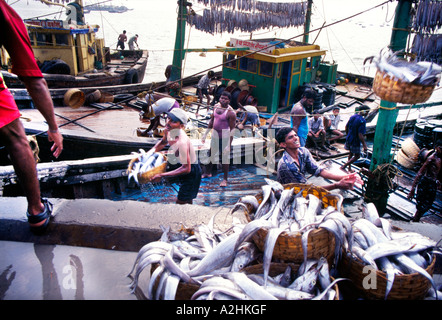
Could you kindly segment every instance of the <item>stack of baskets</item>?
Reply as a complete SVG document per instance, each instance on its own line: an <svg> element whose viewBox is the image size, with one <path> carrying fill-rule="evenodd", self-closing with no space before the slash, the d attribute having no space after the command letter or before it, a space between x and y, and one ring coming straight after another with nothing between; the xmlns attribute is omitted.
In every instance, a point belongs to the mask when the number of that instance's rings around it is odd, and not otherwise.
<svg viewBox="0 0 442 320"><path fill-rule="evenodd" d="M395 160L402 166L409 169L413 169L416 165L418 158L420 150L418 146L416 144L411 138L407 138L402 142L401 147L396 156Z"/></svg>
<svg viewBox="0 0 442 320"><path fill-rule="evenodd" d="M421 103L427 101L432 94L435 87L434 85L426 86L411 83L399 80L378 69L373 82L373 92L377 94L382 99L391 102L407 104L412 104Z"/></svg>

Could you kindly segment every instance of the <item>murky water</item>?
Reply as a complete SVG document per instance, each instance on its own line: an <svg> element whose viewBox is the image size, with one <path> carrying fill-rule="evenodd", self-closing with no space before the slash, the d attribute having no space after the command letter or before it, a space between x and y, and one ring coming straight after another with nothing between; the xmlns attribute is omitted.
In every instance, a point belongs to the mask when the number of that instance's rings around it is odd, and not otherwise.
<svg viewBox="0 0 442 320"><path fill-rule="evenodd" d="M78 247L54 245L40 245L28 243L0 241L0 300L108 300L112 299L125 300L134 300L138 297L131 293L129 287L131 279L125 276L129 273L137 253L132 252L115 251Z"/></svg>

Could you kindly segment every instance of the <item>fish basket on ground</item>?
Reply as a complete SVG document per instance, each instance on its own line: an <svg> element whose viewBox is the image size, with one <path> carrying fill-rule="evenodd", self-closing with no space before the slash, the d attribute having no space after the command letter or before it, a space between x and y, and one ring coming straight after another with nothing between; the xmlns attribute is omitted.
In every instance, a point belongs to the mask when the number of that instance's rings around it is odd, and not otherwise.
<svg viewBox="0 0 442 320"><path fill-rule="evenodd" d="M298 232L292 232L284 231L279 236L276 242L273 253L273 258L277 258L296 263L302 263L304 260L304 252L302 246L302 233ZM307 259L318 259L324 256L330 264L334 258L335 242L334 235L323 228L317 228L309 233L308 237L307 254ZM322 201L323 207L333 206L338 209L341 198L337 195L333 195L327 190L321 187L307 184L285 184L283 188L287 189L294 188L295 193L299 193L302 189L303 198L310 194L314 195ZM252 238L257 247L264 253L265 243L268 232L268 228L262 228L254 234ZM254 196L258 199L258 203L262 201L262 192ZM246 218L249 222L252 220L250 216L250 208L246 214Z"/></svg>
<svg viewBox="0 0 442 320"><path fill-rule="evenodd" d="M360 295L366 299L371 300L381 300L385 299L385 295L387 284L387 276L385 272L378 270L375 271L371 266L368 266L358 258L344 252L338 265L338 269L342 277L350 279ZM419 300L424 298L428 292L431 286L430 281L422 275L418 273L396 275L391 290L388 295L387 300ZM433 254L432 262L425 270L433 277L436 258ZM375 278L374 276L372 272L375 272Z"/></svg>
<svg viewBox="0 0 442 320"><path fill-rule="evenodd" d="M382 99L391 102L410 104L422 103L428 100L432 94L435 86L425 86L417 84L414 84L400 80L390 76L383 71L377 70L373 83L372 91Z"/></svg>
<svg viewBox="0 0 442 320"><path fill-rule="evenodd" d="M151 181L153 177L157 174L163 173L166 171L167 163L167 157L164 155L162 155L164 159L165 162L164 162L160 165L152 169L142 173L138 173L138 182L141 184L145 184ZM138 162L138 158L133 158L129 163L127 171L129 173L133 170L133 165L137 160Z"/></svg>

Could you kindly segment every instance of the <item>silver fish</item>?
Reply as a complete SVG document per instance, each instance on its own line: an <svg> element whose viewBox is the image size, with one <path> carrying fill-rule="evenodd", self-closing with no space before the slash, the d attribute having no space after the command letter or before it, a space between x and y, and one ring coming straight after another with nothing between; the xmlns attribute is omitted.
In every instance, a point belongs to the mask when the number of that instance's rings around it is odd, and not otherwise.
<svg viewBox="0 0 442 320"><path fill-rule="evenodd" d="M223 267L232 262L234 257L234 251L235 245L239 237L240 233L234 233L229 236L221 241L218 245L214 247L212 251L208 252L206 256L202 259L198 266L189 271L188 276L193 277L207 273L213 270L218 268Z"/></svg>
<svg viewBox="0 0 442 320"><path fill-rule="evenodd" d="M192 279L189 275L178 266L172 258L174 249L173 250L173 246L170 251L167 252L162 260L162 262L166 269L170 271L171 273L176 275L182 280L187 283L197 283L196 281Z"/></svg>
<svg viewBox="0 0 442 320"><path fill-rule="evenodd" d="M256 232L262 228L268 228L272 227L272 225L270 221L262 219L258 219L250 222L245 225L239 236L235 245L234 251L236 252L239 246L245 241L246 241L252 237Z"/></svg>
<svg viewBox="0 0 442 320"><path fill-rule="evenodd" d="M394 256L394 259L401 264L414 271L419 273L425 277L429 280L434 290L437 290L436 286L432 277L427 271L416 264L412 259L408 257L404 254L399 254Z"/></svg>
<svg viewBox="0 0 442 320"><path fill-rule="evenodd" d="M245 243L244 243L239 247L234 259L232 263L231 270L233 272L239 271L245 267L257 258L259 251L255 244L251 242L247 242Z"/></svg>
<svg viewBox="0 0 442 320"><path fill-rule="evenodd" d="M219 292L232 297L239 300L250 300L249 296L243 292L235 289L225 287L213 286L206 286L204 287L203 287L198 290L192 295L191 300L195 300L199 298L198 297L207 293L217 293Z"/></svg>
<svg viewBox="0 0 442 320"><path fill-rule="evenodd" d="M294 282L288 286L288 288L299 291L301 291L309 293L313 293L316 283L318 276L319 270L316 268L312 268L294 280Z"/></svg>
<svg viewBox="0 0 442 320"><path fill-rule="evenodd" d="M287 300L309 300L313 298L314 297L312 294L305 292L292 289L281 286L277 287L278 286L269 286L265 288L270 294L278 299Z"/></svg>
<svg viewBox="0 0 442 320"><path fill-rule="evenodd" d="M162 274L164 270L164 267L161 265L159 265L154 271L151 275L149 282L147 294L147 298L150 300L154 299L153 298L153 292L154 286L157 281L158 277L160 277Z"/></svg>
<svg viewBox="0 0 442 320"><path fill-rule="evenodd" d="M340 281L348 280L350 279L344 278L340 278L336 279L326 288L318 295L311 300L322 300L325 295L336 283Z"/></svg>
<svg viewBox="0 0 442 320"><path fill-rule="evenodd" d="M263 266L264 274L264 285L266 286L268 274L269 274L270 264L272 259L274 247L279 236L285 230L278 228L273 228L268 231L268 233L266 237L264 248Z"/></svg>
<svg viewBox="0 0 442 320"><path fill-rule="evenodd" d="M255 300L278 300L262 287L247 277L244 273L236 272L231 272L225 275L229 279L233 280L244 292L246 294Z"/></svg>
<svg viewBox="0 0 442 320"><path fill-rule="evenodd" d="M164 289L164 295L163 299L166 300L175 300L176 293L180 282L180 277L176 275L172 274L166 279L166 281Z"/></svg>
<svg viewBox="0 0 442 320"><path fill-rule="evenodd" d="M417 252L425 250L431 248L435 246L435 242L431 240L421 237L412 239L406 238L391 240L383 242L377 243L366 250L367 254L369 254L373 259L377 259L384 256L395 255L403 253L413 252Z"/></svg>

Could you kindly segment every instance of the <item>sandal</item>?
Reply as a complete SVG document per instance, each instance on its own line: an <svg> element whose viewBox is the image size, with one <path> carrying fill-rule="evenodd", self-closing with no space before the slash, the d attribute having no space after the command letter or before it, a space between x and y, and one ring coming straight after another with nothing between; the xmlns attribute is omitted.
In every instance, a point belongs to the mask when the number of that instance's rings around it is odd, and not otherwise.
<svg viewBox="0 0 442 320"><path fill-rule="evenodd" d="M51 202L48 201L48 199L42 198L41 200L44 206L44 211L41 213L37 215L30 215L27 211L26 216L27 214L28 223L32 224L36 224L42 221L46 220L42 225L36 226L30 226L31 231L36 234L41 234L45 231L48 226L51 217L52 211L53 206Z"/></svg>

